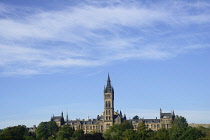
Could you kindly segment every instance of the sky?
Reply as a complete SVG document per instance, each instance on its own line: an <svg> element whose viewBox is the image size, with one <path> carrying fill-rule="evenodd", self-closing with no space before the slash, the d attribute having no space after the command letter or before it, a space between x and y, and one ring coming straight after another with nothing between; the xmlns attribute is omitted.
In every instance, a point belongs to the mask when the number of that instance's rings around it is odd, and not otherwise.
<svg viewBox="0 0 210 140"><path fill-rule="evenodd" d="M127 115L128 119L136 115L142 118L152 119L158 117L160 108L165 112L170 112L174 110L175 114L185 117L189 123L210 123L210 45L210 2L199 0L185 0L181 1L167 0L153 0L149 1L143 0L83 0L79 1L73 0L0 0L0 7L0 120L0 129L17 125L25 125L29 127L36 125L43 121L49 121L52 115L59 116L63 110L65 116L68 112L69 118L73 120L77 118L83 119L94 118L103 112L103 90L109 72L115 92L115 111L120 110Z"/></svg>

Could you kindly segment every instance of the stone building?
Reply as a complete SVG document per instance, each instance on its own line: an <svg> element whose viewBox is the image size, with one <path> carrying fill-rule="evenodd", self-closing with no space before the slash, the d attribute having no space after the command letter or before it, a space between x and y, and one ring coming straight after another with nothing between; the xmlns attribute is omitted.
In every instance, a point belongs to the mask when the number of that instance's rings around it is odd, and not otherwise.
<svg viewBox="0 0 210 140"><path fill-rule="evenodd" d="M114 111L114 89L112 85L111 84L110 76L108 75L107 83L105 87L104 88L104 110L102 114L103 115L99 115L94 119L86 119L88 120L83 119L69 120L68 115L68 113L65 120L64 119L63 113L62 111L61 116L54 116L54 114L51 118L51 121L55 121L56 123L59 127L63 125L69 125L75 129L75 130L79 129L83 129L85 133L88 133L92 131L100 132L104 132L107 129L114 124L118 124L121 123L126 120L126 116L125 114L123 115L121 111ZM173 120L175 116L174 111L170 113L162 113L162 111L160 108L160 119L132 119L127 121L133 122L132 123L135 130L136 130L139 123L140 122L144 122L148 129L154 130L155 131L163 127L167 129L170 128L170 124L171 120Z"/></svg>

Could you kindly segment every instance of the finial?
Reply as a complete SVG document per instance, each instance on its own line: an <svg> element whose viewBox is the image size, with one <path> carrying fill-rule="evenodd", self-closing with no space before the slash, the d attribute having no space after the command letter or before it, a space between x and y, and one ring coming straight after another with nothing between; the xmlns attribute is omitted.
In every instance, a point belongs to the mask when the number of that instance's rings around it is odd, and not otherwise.
<svg viewBox="0 0 210 140"><path fill-rule="evenodd" d="M107 82L110 83L111 82L109 72L108 74L108 78Z"/></svg>

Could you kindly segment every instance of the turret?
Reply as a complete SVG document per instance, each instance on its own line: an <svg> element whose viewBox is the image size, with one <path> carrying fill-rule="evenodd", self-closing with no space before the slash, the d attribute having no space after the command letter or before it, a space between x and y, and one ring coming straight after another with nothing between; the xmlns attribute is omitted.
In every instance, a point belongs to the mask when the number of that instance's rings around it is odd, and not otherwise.
<svg viewBox="0 0 210 140"><path fill-rule="evenodd" d="M160 107L160 120L162 116L162 109Z"/></svg>
<svg viewBox="0 0 210 140"><path fill-rule="evenodd" d="M120 109L120 116L122 119L122 113Z"/></svg>
<svg viewBox="0 0 210 140"><path fill-rule="evenodd" d="M66 120L67 125L68 123L68 113L67 111Z"/></svg>
<svg viewBox="0 0 210 140"><path fill-rule="evenodd" d="M126 118L126 114L124 114L124 120L128 119Z"/></svg>

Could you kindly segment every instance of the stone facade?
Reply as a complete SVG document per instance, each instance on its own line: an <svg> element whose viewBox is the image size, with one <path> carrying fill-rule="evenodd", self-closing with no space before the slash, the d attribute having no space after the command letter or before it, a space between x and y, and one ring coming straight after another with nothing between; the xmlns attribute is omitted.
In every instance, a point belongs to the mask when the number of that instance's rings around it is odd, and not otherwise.
<svg viewBox="0 0 210 140"><path fill-rule="evenodd" d="M70 120L68 119L68 115L66 116L66 120L64 120L63 113L62 111L61 116L54 116L54 114L51 118L51 121L55 121L56 123L59 127L63 125L69 125L75 129L75 130L79 129L83 129L85 133L88 133L92 131L99 132L103 132L107 129L114 124L118 124L121 123L126 120L126 116L125 114L123 115L121 111L114 111L114 89L111 84L110 76L108 75L107 83L105 87L104 88L104 110L102 114L103 115L98 115L96 119L90 119L86 120L84 119L82 120L78 119L74 120ZM136 130L139 123L140 122L144 122L148 129L150 129L156 131L161 128L163 128L163 127L167 129L171 127L170 122L174 119L175 115L173 110L171 113L162 113L162 111L160 108L160 119L133 119L127 121L130 121L133 125L134 129Z"/></svg>

